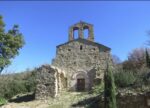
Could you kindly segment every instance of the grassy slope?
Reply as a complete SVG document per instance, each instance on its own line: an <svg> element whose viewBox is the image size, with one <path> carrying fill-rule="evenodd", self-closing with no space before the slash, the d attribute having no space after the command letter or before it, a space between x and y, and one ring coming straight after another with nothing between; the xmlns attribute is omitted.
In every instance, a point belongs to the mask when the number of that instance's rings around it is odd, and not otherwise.
<svg viewBox="0 0 150 108"><path fill-rule="evenodd" d="M5 108L10 108L11 105L11 108L72 108L73 103L74 104L77 104L78 102L83 101L91 97L94 97L94 95L91 95L85 92L63 92L59 95L61 96L56 97L55 99L43 100L38 101L36 100L25 102L21 101L23 102L15 103L16 102L8 103L9 104L2 106ZM85 106L86 106L86 104L82 105ZM81 107L76 107L79 108Z"/></svg>

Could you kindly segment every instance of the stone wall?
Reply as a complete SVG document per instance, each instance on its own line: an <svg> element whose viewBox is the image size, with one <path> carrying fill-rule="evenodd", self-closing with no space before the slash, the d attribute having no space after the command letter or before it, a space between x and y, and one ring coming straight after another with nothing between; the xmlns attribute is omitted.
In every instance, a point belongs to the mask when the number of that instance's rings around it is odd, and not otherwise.
<svg viewBox="0 0 150 108"><path fill-rule="evenodd" d="M36 84L35 99L38 100L47 99L51 97L53 98L57 96L58 95L60 91L65 89L67 84L66 79L64 72L59 69L56 67L49 65L43 65L37 69L36 72Z"/></svg>
<svg viewBox="0 0 150 108"><path fill-rule="evenodd" d="M56 76L57 70L53 68L49 65L45 65L41 66L41 67L37 69L36 78L36 82L37 82L35 94L35 99L39 100L40 99L46 99L51 97L55 97L57 94L57 81Z"/></svg>
<svg viewBox="0 0 150 108"><path fill-rule="evenodd" d="M57 47L57 51L56 58L52 61L52 65L58 67L66 73L68 83L67 83L70 90L75 90L76 88L76 76L80 75L85 76L86 84L86 86L85 84L87 90L92 89L90 88L94 85L94 81L98 79L103 79L104 72L106 68L106 59L109 59L110 61L108 62L111 62L110 57L110 52L104 48L103 47L99 48L98 46L89 44L84 42L77 41L73 41L66 44Z"/></svg>
<svg viewBox="0 0 150 108"><path fill-rule="evenodd" d="M144 93L137 93L129 94L119 95L119 93L116 97L117 101L117 108L150 108L150 92L144 92L146 93L142 92ZM97 104L101 105L98 107L103 108L104 108L104 101L103 100L105 99L102 99L99 104L98 102Z"/></svg>
<svg viewBox="0 0 150 108"><path fill-rule="evenodd" d="M136 95L138 96L130 96L118 97L117 101L118 99L118 108L149 108L147 105L147 103L146 96L140 95Z"/></svg>

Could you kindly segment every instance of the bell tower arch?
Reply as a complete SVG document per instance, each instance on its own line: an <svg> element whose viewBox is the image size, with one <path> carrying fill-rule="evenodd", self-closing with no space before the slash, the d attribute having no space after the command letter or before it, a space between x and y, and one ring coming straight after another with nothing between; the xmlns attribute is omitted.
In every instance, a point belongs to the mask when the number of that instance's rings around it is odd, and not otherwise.
<svg viewBox="0 0 150 108"><path fill-rule="evenodd" d="M74 33L76 29L77 31L78 29L78 38L85 39L84 30L87 29L88 31L88 35L87 40L92 41L94 41L94 34L93 25L91 24L85 23L87 22L80 21L80 22L75 24L69 28L69 41L71 41L75 39Z"/></svg>

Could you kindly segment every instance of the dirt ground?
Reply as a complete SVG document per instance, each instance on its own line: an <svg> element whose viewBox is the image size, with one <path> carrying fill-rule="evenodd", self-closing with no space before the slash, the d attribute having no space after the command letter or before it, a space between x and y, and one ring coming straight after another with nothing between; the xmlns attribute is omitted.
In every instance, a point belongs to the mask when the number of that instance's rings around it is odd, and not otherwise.
<svg viewBox="0 0 150 108"><path fill-rule="evenodd" d="M26 96L18 97L17 97L10 102L9 102L5 105L1 106L0 108L84 108L86 107L86 103L83 102L89 98L95 97L94 96L93 94L89 94L85 92L61 92L59 96L54 99L44 100L34 100L31 98ZM77 103L82 102L83 104L79 106L75 104L79 104Z"/></svg>

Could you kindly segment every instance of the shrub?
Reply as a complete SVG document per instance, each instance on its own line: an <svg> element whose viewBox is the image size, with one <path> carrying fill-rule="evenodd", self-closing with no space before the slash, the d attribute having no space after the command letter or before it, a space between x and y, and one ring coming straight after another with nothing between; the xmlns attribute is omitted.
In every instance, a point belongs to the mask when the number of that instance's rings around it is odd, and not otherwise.
<svg viewBox="0 0 150 108"><path fill-rule="evenodd" d="M9 99L18 94L20 94L30 92L34 92L35 90L35 71L29 71L31 72L26 72L17 74L3 75L0 76L0 97L2 97L6 99Z"/></svg>
<svg viewBox="0 0 150 108"><path fill-rule="evenodd" d="M105 99L104 104L104 108L117 108L116 101L116 89L114 79L113 72L111 66L110 68L108 64L107 63L107 68L106 72L104 76L104 79L105 83L104 81L105 85L104 83L105 87L104 89L105 95L104 94Z"/></svg>
<svg viewBox="0 0 150 108"><path fill-rule="evenodd" d="M136 80L136 79L133 73L132 72L124 71L122 69L122 71L114 73L114 77L116 86L119 87L128 87L134 84Z"/></svg>
<svg viewBox="0 0 150 108"><path fill-rule="evenodd" d="M30 73L32 74L24 80L26 80L25 85L26 88L28 92L34 92L35 90L36 85L35 87L36 83L36 81L35 74L37 72L34 71Z"/></svg>
<svg viewBox="0 0 150 108"><path fill-rule="evenodd" d="M7 84L6 89L5 87L4 97L8 99L20 93L26 93L27 91L26 86L25 88L25 83L26 82L22 81L15 80Z"/></svg>
<svg viewBox="0 0 150 108"><path fill-rule="evenodd" d="M144 85L149 85L150 83L150 69L149 69L145 67L137 71L136 76L135 86L138 87L142 87Z"/></svg>
<svg viewBox="0 0 150 108"><path fill-rule="evenodd" d="M150 72L146 72L148 73L144 73L143 78L143 82L144 80L145 85L150 85Z"/></svg>
<svg viewBox="0 0 150 108"><path fill-rule="evenodd" d="M104 89L104 83L101 83L101 84L94 86L92 90L92 93L96 94L100 94L103 93Z"/></svg>
<svg viewBox="0 0 150 108"><path fill-rule="evenodd" d="M0 106L6 104L7 102L4 98L0 97Z"/></svg>

